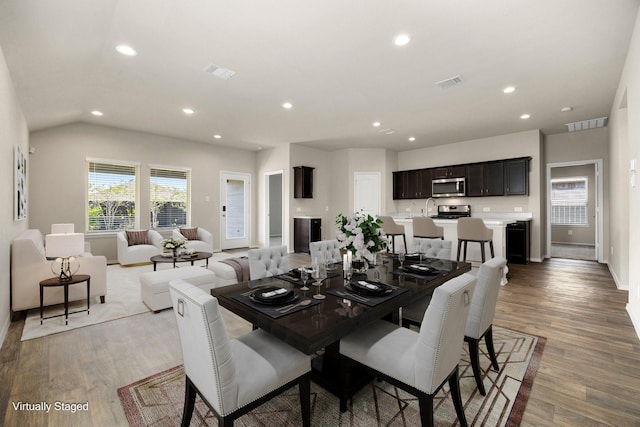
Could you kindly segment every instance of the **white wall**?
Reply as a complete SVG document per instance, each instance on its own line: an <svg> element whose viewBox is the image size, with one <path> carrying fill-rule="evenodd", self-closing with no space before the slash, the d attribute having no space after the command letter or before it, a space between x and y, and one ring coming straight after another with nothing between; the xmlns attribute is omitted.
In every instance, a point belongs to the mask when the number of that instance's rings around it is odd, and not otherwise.
<svg viewBox="0 0 640 427"><path fill-rule="evenodd" d="M220 171L250 173L255 184L256 157L253 152L175 139L146 133L89 124L77 123L31 133L31 145L37 151L30 156L31 164L30 184L31 215L30 226L47 233L52 223L67 222L74 223L77 230L86 230L86 214L85 207L86 177L85 162L87 158L95 158L120 161L139 162L141 166L140 193L140 228L149 228L149 164L191 168L191 224L211 231L214 236L214 249L219 249L220 223ZM112 232L104 236L90 238L93 253L106 256L110 260L116 260L115 237ZM257 199L256 186L252 183L252 213ZM252 215L252 238L257 227L256 216Z"/></svg>
<svg viewBox="0 0 640 427"><path fill-rule="evenodd" d="M610 269L620 287L624 287L625 280L628 280L629 298L627 309L636 329L638 336L640 336L640 262L640 223L634 219L640 217L640 170L633 173L629 171L630 159L640 160L640 19L637 18L626 61L610 114L609 129L611 168L612 172L609 188L611 204L610 249ZM633 174L636 181L636 186L629 185ZM628 198L628 204L624 201ZM628 240L624 237L628 234Z"/></svg>
<svg viewBox="0 0 640 427"><path fill-rule="evenodd" d="M30 172L31 162L28 154L29 144L29 137L25 119L19 105L14 88L3 53L0 47L0 158L2 162L0 173L0 198L3 202L0 207L0 343L4 343L10 320L10 249L11 241L21 232L28 228L28 220L14 221L14 178L13 174L14 148L17 144L27 158L27 172ZM28 203L28 215L31 215L32 208Z"/></svg>
<svg viewBox="0 0 640 427"><path fill-rule="evenodd" d="M261 247L268 246L268 242L265 240L266 226L266 206L265 191L266 181L265 174L273 172L282 171L283 187L283 222L285 225L282 231L282 238L284 243L292 248L289 242L290 228L286 225L291 222L289 213L290 199L292 195L290 182L292 181L293 177L289 159L290 155L288 145L259 151L257 155L255 185L257 196L256 216L257 226L254 236L254 241L255 245Z"/></svg>
<svg viewBox="0 0 640 427"><path fill-rule="evenodd" d="M397 171L486 161L530 156L529 196L474 197L440 200L438 204L470 204L472 212L483 212L483 208L489 208L491 213L511 213L521 207L523 212L530 212L533 216L531 235L531 258L538 261L542 259L545 242L544 230L543 181L544 170L542 166L543 147L541 134L537 129L522 132L413 150L398 153ZM408 209L415 213L419 213L421 208L425 208L425 200L398 200L393 202L393 208L387 212L404 212Z"/></svg>

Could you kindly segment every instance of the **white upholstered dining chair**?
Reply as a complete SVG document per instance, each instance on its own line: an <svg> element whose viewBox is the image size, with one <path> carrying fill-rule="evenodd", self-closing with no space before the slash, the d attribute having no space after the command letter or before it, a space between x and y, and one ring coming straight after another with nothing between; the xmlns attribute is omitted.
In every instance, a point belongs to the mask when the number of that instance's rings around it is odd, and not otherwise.
<svg viewBox="0 0 640 427"><path fill-rule="evenodd" d="M323 240L325 241L310 242L309 244L311 259L312 260L320 259L325 261L328 263L337 263L342 262L342 257L338 240Z"/></svg>
<svg viewBox="0 0 640 427"><path fill-rule="evenodd" d="M419 333L383 320L378 320L342 339L340 343L340 352L343 357L341 364L341 375L343 382L343 391L349 389L351 363L357 362L369 368L378 377L418 397L422 426L433 426L433 398L445 383L449 383L450 391L461 427L467 426L461 399L459 384L458 367L462 350L466 320L470 307L476 280L474 276L467 273L447 281L435 290L431 301L424 315L423 323L430 324L430 328L421 328ZM347 408L348 395L344 392L340 400L340 410L344 412Z"/></svg>
<svg viewBox="0 0 640 427"><path fill-rule="evenodd" d="M200 395L202 399L218 418L219 426L232 426L235 419L251 411L266 401L297 384L299 388L303 427L310 427L310 382L311 358L286 344L263 330L257 329L236 339L229 339L224 320L219 310L218 300L198 287L180 280L170 281L170 293L179 333L186 377L185 398L182 426L188 426L192 416L196 395Z"/></svg>
<svg viewBox="0 0 640 427"><path fill-rule="evenodd" d="M465 340L468 344L471 363L478 389L481 395L486 395L479 364L479 342L484 337L491 365L496 372L500 370L494 349L492 331L492 324L495 314L498 295L507 260L501 257L495 257L481 265L477 275L477 283L465 329Z"/></svg>
<svg viewBox="0 0 640 427"><path fill-rule="evenodd" d="M250 279L254 280L265 277L269 277L286 273L289 271L288 253L287 246L277 246L258 249L252 249L248 251L248 255L250 275Z"/></svg>

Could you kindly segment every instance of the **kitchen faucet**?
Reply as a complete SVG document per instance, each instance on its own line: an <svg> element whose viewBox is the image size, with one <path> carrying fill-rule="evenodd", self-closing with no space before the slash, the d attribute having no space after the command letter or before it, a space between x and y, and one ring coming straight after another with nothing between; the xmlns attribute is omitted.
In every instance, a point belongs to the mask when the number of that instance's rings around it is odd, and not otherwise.
<svg viewBox="0 0 640 427"><path fill-rule="evenodd" d="M436 211L436 216L437 214L437 202L435 198L429 197L426 201L425 212L426 216L430 216L429 213L429 202L432 201L434 202L434 207Z"/></svg>

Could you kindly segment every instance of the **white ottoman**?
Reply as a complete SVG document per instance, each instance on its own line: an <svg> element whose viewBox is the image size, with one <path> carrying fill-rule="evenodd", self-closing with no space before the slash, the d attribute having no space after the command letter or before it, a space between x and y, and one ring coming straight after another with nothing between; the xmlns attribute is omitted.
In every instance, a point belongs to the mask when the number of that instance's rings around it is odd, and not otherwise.
<svg viewBox="0 0 640 427"><path fill-rule="evenodd" d="M205 268L197 266L189 266L165 270L155 271L144 273L140 276L141 296L144 303L154 312L171 307L172 303L169 293L169 281L176 279L181 279L200 288L209 293L211 289L215 287L215 273Z"/></svg>
<svg viewBox="0 0 640 427"><path fill-rule="evenodd" d="M221 286L229 285L238 283L237 276L234 268L227 264L220 262L211 262L208 268L215 273L215 279L216 287Z"/></svg>

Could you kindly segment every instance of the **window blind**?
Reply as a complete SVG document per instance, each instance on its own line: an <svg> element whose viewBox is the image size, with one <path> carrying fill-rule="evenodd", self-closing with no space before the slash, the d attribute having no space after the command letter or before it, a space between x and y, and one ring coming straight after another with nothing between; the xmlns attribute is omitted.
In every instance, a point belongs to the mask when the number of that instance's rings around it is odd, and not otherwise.
<svg viewBox="0 0 640 427"><path fill-rule="evenodd" d="M136 218L136 195L138 168L134 165L88 161L87 231L103 231L127 229L134 228L137 223Z"/></svg>
<svg viewBox="0 0 640 427"><path fill-rule="evenodd" d="M168 169L155 167L151 167L150 172L150 223L152 228L173 228L187 225L187 221L189 209L189 171L185 170Z"/></svg>

